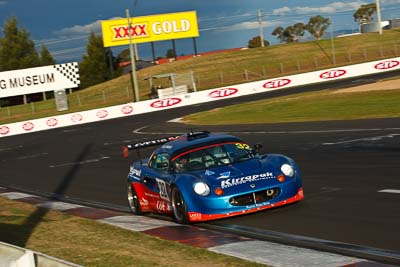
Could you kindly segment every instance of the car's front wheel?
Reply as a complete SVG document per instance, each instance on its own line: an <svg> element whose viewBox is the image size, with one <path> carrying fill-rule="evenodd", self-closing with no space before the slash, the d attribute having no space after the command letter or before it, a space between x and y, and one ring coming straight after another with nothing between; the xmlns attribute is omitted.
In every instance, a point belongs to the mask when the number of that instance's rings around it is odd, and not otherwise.
<svg viewBox="0 0 400 267"><path fill-rule="evenodd" d="M184 224L188 224L189 222L187 207L183 197L180 191L177 187L173 187L171 194L171 204L173 212L174 219L177 223Z"/></svg>
<svg viewBox="0 0 400 267"><path fill-rule="evenodd" d="M133 214L138 215L142 214L141 208L140 206L140 202L135 189L131 181L128 180L127 183L127 192L128 204L130 209Z"/></svg>

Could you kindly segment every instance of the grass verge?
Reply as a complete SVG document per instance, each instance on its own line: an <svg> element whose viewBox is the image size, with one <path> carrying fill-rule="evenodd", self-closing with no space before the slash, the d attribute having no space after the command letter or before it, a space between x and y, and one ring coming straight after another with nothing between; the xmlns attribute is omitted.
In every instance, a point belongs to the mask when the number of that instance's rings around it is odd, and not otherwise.
<svg viewBox="0 0 400 267"><path fill-rule="evenodd" d="M337 90L327 90L275 98L237 105L227 107L189 115L183 118L184 122L189 124L204 125L217 125L271 123L286 122L322 121L333 120L345 120L375 118L394 117L400 117L400 89L394 90L359 92L351 92L341 93Z"/></svg>
<svg viewBox="0 0 400 267"><path fill-rule="evenodd" d="M0 198L0 233L1 241L20 246L81 265L88 266L265 266L236 258L181 244L177 242L164 240L141 233L122 229L112 226L54 211L43 211L44 215L38 223L33 223L32 215L38 211L37 207L21 202Z"/></svg>

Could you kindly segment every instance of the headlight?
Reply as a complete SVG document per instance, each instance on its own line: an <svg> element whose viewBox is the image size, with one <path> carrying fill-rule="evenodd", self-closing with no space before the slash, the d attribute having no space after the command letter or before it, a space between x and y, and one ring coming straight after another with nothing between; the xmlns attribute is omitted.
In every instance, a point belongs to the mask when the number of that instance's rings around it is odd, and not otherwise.
<svg viewBox="0 0 400 267"><path fill-rule="evenodd" d="M210 191L210 189L208 185L202 182L198 182L194 184L194 189L195 193L202 196L206 196L209 195Z"/></svg>
<svg viewBox="0 0 400 267"><path fill-rule="evenodd" d="M287 164L283 164L281 167L281 170L284 175L288 177L293 177L294 175L294 169L291 165Z"/></svg>

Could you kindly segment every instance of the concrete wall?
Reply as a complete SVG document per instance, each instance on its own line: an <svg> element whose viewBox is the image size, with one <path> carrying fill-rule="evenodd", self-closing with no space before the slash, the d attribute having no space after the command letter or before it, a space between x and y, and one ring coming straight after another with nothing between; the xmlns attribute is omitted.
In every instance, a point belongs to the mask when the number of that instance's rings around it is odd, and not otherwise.
<svg viewBox="0 0 400 267"><path fill-rule="evenodd" d="M65 261L36 252L19 247L9 244L0 241L0 267L81 267L78 265Z"/></svg>

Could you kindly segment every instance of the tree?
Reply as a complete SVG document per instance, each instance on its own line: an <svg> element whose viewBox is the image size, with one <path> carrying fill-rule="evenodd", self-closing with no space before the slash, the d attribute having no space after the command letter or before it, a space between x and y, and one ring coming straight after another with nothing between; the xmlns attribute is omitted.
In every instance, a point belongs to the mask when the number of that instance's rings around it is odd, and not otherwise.
<svg viewBox="0 0 400 267"><path fill-rule="evenodd" d="M45 45L42 44L41 48L40 59L40 65L43 66L53 65L55 64L55 60L54 59Z"/></svg>
<svg viewBox="0 0 400 267"><path fill-rule="evenodd" d="M96 36L94 32L91 32L88 39L87 50L86 54L83 56L83 60L80 64L80 70L81 88L85 88L90 86L104 82L110 78L108 67L109 65L108 61L107 54L112 53L110 49L108 52L109 48L104 48L102 38L101 36Z"/></svg>
<svg viewBox="0 0 400 267"><path fill-rule="evenodd" d="M292 38L294 42L298 42L299 37L300 37L304 36L305 28L306 30L306 25L303 23L300 22L293 25Z"/></svg>
<svg viewBox="0 0 400 267"><path fill-rule="evenodd" d="M372 17L375 12L376 12L377 8L375 3L373 3L369 4L361 5L359 9L353 14L354 20L359 22L360 25L362 22L366 22L367 23L372 21L373 19Z"/></svg>
<svg viewBox="0 0 400 267"><path fill-rule="evenodd" d="M248 42L248 48L254 48L261 47L261 40L260 36L255 36L257 37L254 37L250 40ZM263 40L264 44L264 46L269 46L270 44L267 40Z"/></svg>
<svg viewBox="0 0 400 267"><path fill-rule="evenodd" d="M122 62L130 61L130 51L128 48L123 50L117 55L119 56L117 56L119 61Z"/></svg>
<svg viewBox="0 0 400 267"><path fill-rule="evenodd" d="M325 18L319 15L315 16L310 18L308 23L305 27L306 30L313 36L318 40L323 36L326 30L331 24L331 22L329 18Z"/></svg>
<svg viewBox="0 0 400 267"><path fill-rule="evenodd" d="M296 23L295 25L289 26L284 29L283 27L277 27L272 33L272 35L276 35L278 39L279 39L281 43L286 42L286 43L297 42L300 36L304 36L305 26L303 23Z"/></svg>
<svg viewBox="0 0 400 267"><path fill-rule="evenodd" d="M275 36L279 39L281 43L285 42L284 29L284 28L280 26L276 28L275 28L273 32L271 34Z"/></svg>
<svg viewBox="0 0 400 267"><path fill-rule="evenodd" d="M166 53L166 58L174 58L176 57L176 53L175 53L174 49L168 49Z"/></svg>
<svg viewBox="0 0 400 267"><path fill-rule="evenodd" d="M37 51L36 51L34 42L30 38L29 33L24 29L20 30L18 27L17 18L13 16L10 20L5 22L3 28L3 38L0 38L0 71L14 70L19 69L34 67L40 66L40 60Z"/></svg>

